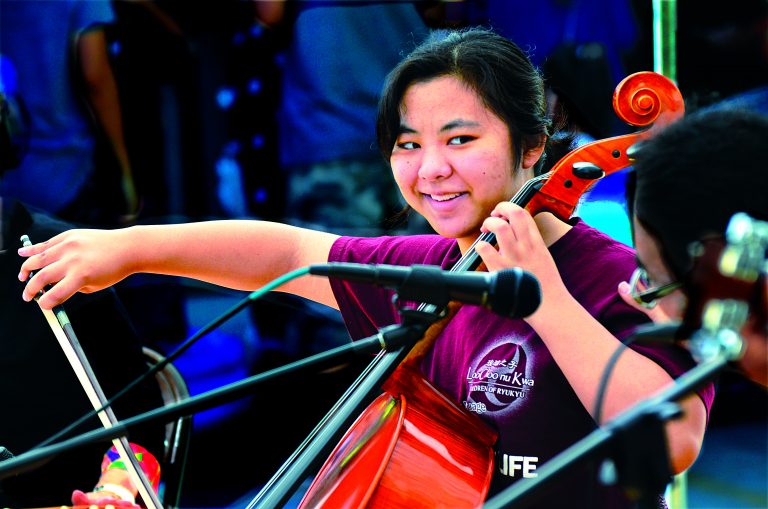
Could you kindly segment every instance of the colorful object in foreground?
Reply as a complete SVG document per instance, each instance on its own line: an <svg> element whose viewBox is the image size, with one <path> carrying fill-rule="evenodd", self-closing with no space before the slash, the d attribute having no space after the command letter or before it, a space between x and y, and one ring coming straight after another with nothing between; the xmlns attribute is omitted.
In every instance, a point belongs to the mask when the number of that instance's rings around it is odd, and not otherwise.
<svg viewBox="0 0 768 509"><path fill-rule="evenodd" d="M146 475L151 485L157 494L160 478L160 466L154 455L143 447L134 443L130 443L131 448L143 471ZM113 445L106 453L103 458L101 468L102 474L111 468L127 469L116 448Z"/></svg>

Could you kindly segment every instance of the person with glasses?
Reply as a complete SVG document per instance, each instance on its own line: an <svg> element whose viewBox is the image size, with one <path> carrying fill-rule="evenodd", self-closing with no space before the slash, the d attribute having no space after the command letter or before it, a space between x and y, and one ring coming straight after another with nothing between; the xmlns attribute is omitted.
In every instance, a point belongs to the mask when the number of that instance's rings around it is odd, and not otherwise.
<svg viewBox="0 0 768 509"><path fill-rule="evenodd" d="M768 116L744 110L720 108L709 108L688 115L640 145L627 182L627 203L632 217L633 235L639 266L629 281L620 284L619 291L625 301L645 311L656 321L681 320L696 289L691 280L697 244L707 238L723 238L730 220L736 213L744 213L758 221L768 221ZM740 332L746 348L737 365L748 378L764 386L768 386L768 352L766 346L768 334L765 321L768 287L764 267L761 278L763 291L762 303L752 306L752 313Z"/></svg>

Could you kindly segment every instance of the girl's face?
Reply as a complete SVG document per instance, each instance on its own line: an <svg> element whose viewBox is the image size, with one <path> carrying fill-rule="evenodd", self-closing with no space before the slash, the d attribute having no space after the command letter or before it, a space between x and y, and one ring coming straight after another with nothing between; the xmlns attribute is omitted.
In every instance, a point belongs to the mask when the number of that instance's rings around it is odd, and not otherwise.
<svg viewBox="0 0 768 509"><path fill-rule="evenodd" d="M479 234L481 224L499 202L509 200L526 179L533 177L532 165L538 159L539 151L528 168L515 167L510 136L507 125L484 105L480 97L462 81L452 76L442 76L429 81L412 84L404 96L400 113L401 119L400 132L391 155L390 162L398 186L408 204L427 219L434 230L442 236L459 239L462 249L472 243ZM526 155L523 164L532 158Z"/></svg>

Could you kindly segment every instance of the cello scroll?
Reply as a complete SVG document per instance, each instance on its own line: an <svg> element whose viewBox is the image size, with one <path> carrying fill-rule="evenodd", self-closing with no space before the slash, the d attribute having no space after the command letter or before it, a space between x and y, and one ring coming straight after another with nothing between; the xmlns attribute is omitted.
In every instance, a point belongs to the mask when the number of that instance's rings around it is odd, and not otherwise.
<svg viewBox="0 0 768 509"><path fill-rule="evenodd" d="M568 220L573 213L582 195L600 178L630 166L632 161L628 150L634 144L652 134L657 129L680 118L684 113L684 105L681 92L671 80L655 72L645 71L630 75L620 82L613 94L613 109L621 119L631 125L643 127L653 124L650 128L634 133L590 142L568 153L553 166L546 181L531 198L525 208L531 213L550 212L562 220Z"/></svg>

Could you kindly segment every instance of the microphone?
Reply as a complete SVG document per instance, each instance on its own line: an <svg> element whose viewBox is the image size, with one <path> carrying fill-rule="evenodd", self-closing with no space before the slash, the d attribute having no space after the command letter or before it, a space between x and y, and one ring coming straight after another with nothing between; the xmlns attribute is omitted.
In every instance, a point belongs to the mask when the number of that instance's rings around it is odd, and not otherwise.
<svg viewBox="0 0 768 509"><path fill-rule="evenodd" d="M530 315L537 309L541 301L541 291L539 281L531 274L517 267L496 272L455 272L445 271L436 266L415 264L409 267L402 266L333 262L325 264L312 265L308 268L310 274L337 278L395 289L401 299L424 302L438 306L445 306L451 300L482 306L501 316L512 318L522 318Z"/></svg>

